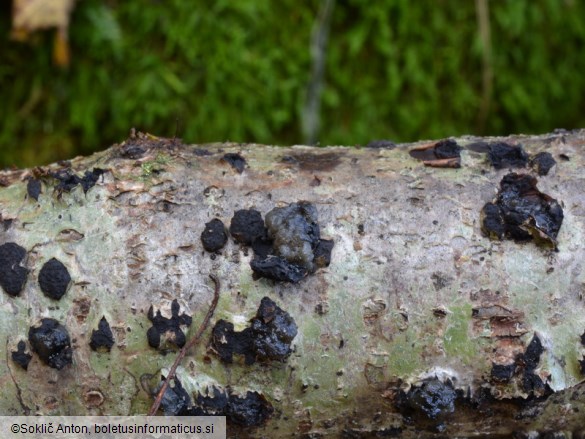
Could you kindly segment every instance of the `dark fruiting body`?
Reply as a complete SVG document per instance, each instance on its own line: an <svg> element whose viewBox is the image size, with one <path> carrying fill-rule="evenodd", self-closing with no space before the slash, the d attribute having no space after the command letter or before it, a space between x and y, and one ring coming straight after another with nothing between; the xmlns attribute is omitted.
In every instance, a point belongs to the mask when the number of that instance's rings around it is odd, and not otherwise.
<svg viewBox="0 0 585 439"><path fill-rule="evenodd" d="M243 398L233 394L230 395L226 411L226 416L228 421L233 424L249 427L262 425L270 418L274 411L272 406L263 395L257 392L247 391Z"/></svg>
<svg viewBox="0 0 585 439"><path fill-rule="evenodd" d="M314 261L316 266L320 268L327 267L330 265L331 260L331 256L332 250L334 246L334 240L328 240L320 239L320 240L315 250L314 255Z"/></svg>
<svg viewBox="0 0 585 439"><path fill-rule="evenodd" d="M97 351L105 351L109 352L114 344L114 340L113 335L108 322L103 316L98 325L98 329L92 331L91 339L89 344L92 350Z"/></svg>
<svg viewBox="0 0 585 439"><path fill-rule="evenodd" d="M580 338L581 342L582 345L585 346L585 331L581 336Z"/></svg>
<svg viewBox="0 0 585 439"><path fill-rule="evenodd" d="M454 140L448 139L439 142L435 144L434 149L434 153L438 159L454 158L460 158L460 153L462 149Z"/></svg>
<svg viewBox="0 0 585 439"><path fill-rule="evenodd" d="M216 218L205 224L205 228L201 235L201 239L203 246L207 251L211 252L215 252L223 248L227 241L227 234L224 225L222 221Z"/></svg>
<svg viewBox="0 0 585 439"><path fill-rule="evenodd" d="M400 401L400 407L403 411L410 412L416 415L423 415L427 418L432 420L441 419L455 411L455 402L457 395L450 382L445 383L435 378L423 382L420 386L413 386Z"/></svg>
<svg viewBox="0 0 585 439"><path fill-rule="evenodd" d="M512 168L522 168L526 166L528 160L528 156L520 145L512 145L502 142L489 144L488 157L490 162L495 169Z"/></svg>
<svg viewBox="0 0 585 439"><path fill-rule="evenodd" d="M481 226L483 231L488 237L501 239L506 238L518 241L525 241L533 239L539 244L556 245L556 239L564 217L562 208L556 200L546 194L541 193L536 187L537 179L529 175L510 173L502 178L500 185L500 190L494 202L485 204L481 213Z"/></svg>
<svg viewBox="0 0 585 439"><path fill-rule="evenodd" d="M22 247L11 241L0 246L0 285L6 293L15 298L23 289L27 278L28 270L20 265L26 254L26 250Z"/></svg>
<svg viewBox="0 0 585 439"><path fill-rule="evenodd" d="M541 152L532 157L529 164L541 176L547 175L551 168L556 165L556 162L551 154L547 152Z"/></svg>
<svg viewBox="0 0 585 439"><path fill-rule="evenodd" d="M39 196L41 193L41 182L38 180L34 178L29 178L27 184L27 193L29 197L37 201L38 201Z"/></svg>
<svg viewBox="0 0 585 439"><path fill-rule="evenodd" d="M168 386L161 401L161 405L160 406L166 416L171 416L190 415L189 410L191 403L191 399L187 391L182 386L180 380L173 378L174 387Z"/></svg>
<svg viewBox="0 0 585 439"><path fill-rule="evenodd" d="M276 256L270 255L263 259L255 257L250 264L252 269L256 275L274 280L295 283L297 283L307 275L307 271L302 267L290 263L284 259Z"/></svg>
<svg viewBox="0 0 585 439"><path fill-rule="evenodd" d="M580 371L582 375L585 375L585 356L580 360L579 361Z"/></svg>
<svg viewBox="0 0 585 439"><path fill-rule="evenodd" d="M494 381L499 382L508 382L513 376L515 372L516 368L516 364L512 363L507 365L497 364L492 364L491 376Z"/></svg>
<svg viewBox="0 0 585 439"><path fill-rule="evenodd" d="M85 171L84 176L80 177L74 173L69 169L61 170L50 174L59 182L55 189L59 192L69 192L74 189L77 185L81 185L85 194L86 192L96 184L100 176L104 174L106 170L95 168L90 171Z"/></svg>
<svg viewBox="0 0 585 439"><path fill-rule="evenodd" d="M538 336L535 334L527 347L522 359L525 366L526 370L532 370L536 369L540 360L540 357L544 351L542 344Z"/></svg>
<svg viewBox="0 0 585 439"><path fill-rule="evenodd" d="M245 169L246 161L240 154L234 153L226 153L222 158L222 159L233 167L238 173L242 173Z"/></svg>
<svg viewBox="0 0 585 439"><path fill-rule="evenodd" d="M32 357L31 355L25 352L26 348L26 344L24 340L19 341L17 346L17 350L11 352L11 357L14 362L20 366L25 370L27 370L30 361Z"/></svg>
<svg viewBox="0 0 585 439"><path fill-rule="evenodd" d="M219 320L213 329L211 344L213 348L223 362L232 363L234 354L244 355L245 363L249 365L257 361L265 362L274 361L285 361L292 352L290 345L297 333L297 327L293 318L279 307L268 297L264 297L261 302L256 315L251 321L251 326L239 332L235 332L233 324L224 320Z"/></svg>
<svg viewBox="0 0 585 439"><path fill-rule="evenodd" d="M243 209L235 212L231 222L229 230L234 239L241 244L250 245L254 242L255 239L266 235L266 229L261 214L257 210L251 209Z"/></svg>
<svg viewBox="0 0 585 439"><path fill-rule="evenodd" d="M46 364L53 368L60 370L67 365L72 363L72 352L69 335L67 329L56 320L49 318L43 318L39 327L30 327L28 338L33 351L38 354L39 358Z"/></svg>
<svg viewBox="0 0 585 439"><path fill-rule="evenodd" d="M66 292L71 280L71 278L67 269L59 260L53 258L46 262L40 270L38 279L41 290L46 296L58 301Z"/></svg>
<svg viewBox="0 0 585 439"><path fill-rule="evenodd" d="M181 349L186 344L186 337L180 325L190 326L192 322L192 318L184 313L179 315L180 306L176 298L171 305L171 318L165 318L159 310L154 314L152 304L148 311L148 319L152 322L153 326L147 330L147 337L149 345L154 348L159 349L163 348L161 344L161 336L166 336L167 342ZM165 348L161 350L166 350L166 346Z"/></svg>
<svg viewBox="0 0 585 439"><path fill-rule="evenodd" d="M304 200L296 203L292 203L285 207L278 207L273 209L267 214L265 219L269 237L273 240L274 255L280 257L290 263L303 268L308 272L314 272L314 251L320 241L320 232L317 211L314 205Z"/></svg>

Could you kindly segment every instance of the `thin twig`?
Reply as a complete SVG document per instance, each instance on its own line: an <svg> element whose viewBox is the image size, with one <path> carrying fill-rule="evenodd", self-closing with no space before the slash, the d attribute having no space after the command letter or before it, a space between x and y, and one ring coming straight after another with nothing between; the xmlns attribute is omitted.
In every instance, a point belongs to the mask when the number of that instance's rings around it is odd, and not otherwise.
<svg viewBox="0 0 585 439"><path fill-rule="evenodd" d="M171 380L174 379L177 368L185 356L189 349L196 345L209 324L211 318L218 303L220 288L220 281L215 275L211 274L209 276L215 284L214 297L211 305L206 315L197 332L192 339L191 338L180 351L176 359L162 385L153 404L148 413L149 417L155 415L159 408L163 397L168 387Z"/></svg>

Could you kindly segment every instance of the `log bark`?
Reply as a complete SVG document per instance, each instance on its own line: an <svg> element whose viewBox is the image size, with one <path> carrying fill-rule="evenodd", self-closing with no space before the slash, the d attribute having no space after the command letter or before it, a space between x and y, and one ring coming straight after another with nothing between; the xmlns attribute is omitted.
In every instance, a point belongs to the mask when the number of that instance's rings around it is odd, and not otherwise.
<svg viewBox="0 0 585 439"><path fill-rule="evenodd" d="M455 139L462 148L460 169L428 167L407 152L421 144L399 145L395 148L287 147L231 143L195 145L139 134L100 153L41 168L0 172L0 244L14 242L27 251L21 263L28 271L23 290L16 297L0 292L0 339L2 343L0 414L143 414L149 411L157 385L173 363L176 352L162 353L148 345L149 307L169 318L175 298L182 313L194 318L186 337L195 333L214 296L210 273L221 280L219 304L200 344L191 350L178 369L177 378L194 402L207 389L225 389L240 395L257 391L274 410L259 426L241 427L228 414L229 436L234 437L487 437L529 436L530 432L563 432L570 437L585 437L585 339L584 202L585 130L534 136ZM265 215L274 208L303 200L317 207L321 238L334 240L330 264L294 283L252 278L253 250L230 239L216 255L205 251L200 238L206 223L217 217L228 227L236 210L253 208ZM494 200L501 181L510 169L494 170L482 148L501 141L521 145L530 156L547 150L558 162L547 176L538 176L537 189L558 201L565 214L554 249L534 242L492 239L481 232L480 213L485 204ZM212 328L222 318L240 331L248 327L265 295L294 319L298 328L291 355L281 361L258 361L248 365L241 354L230 365L220 361L210 343ZM22 339L30 353L29 330L44 318L59 320L71 336L72 362L59 370L45 365L34 352L26 371L10 358ZM59 301L45 296L39 285L40 270L52 257L63 263L73 280ZM116 341L110 352L93 352L89 341L104 316ZM529 166L512 172L537 175ZM41 184L37 201L31 179Z"/></svg>

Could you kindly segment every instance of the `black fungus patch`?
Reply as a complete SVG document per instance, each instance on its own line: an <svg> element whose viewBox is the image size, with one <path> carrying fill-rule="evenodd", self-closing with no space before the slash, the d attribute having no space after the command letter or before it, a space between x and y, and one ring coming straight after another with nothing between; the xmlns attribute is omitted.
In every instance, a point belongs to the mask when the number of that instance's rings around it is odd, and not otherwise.
<svg viewBox="0 0 585 439"><path fill-rule="evenodd" d="M585 356L580 360L579 361L580 371L582 375L585 375Z"/></svg>
<svg viewBox="0 0 585 439"><path fill-rule="evenodd" d="M524 353L518 356L516 363L520 366L524 368L524 373L522 379L522 386L525 392L529 392L542 393L547 391L548 387L538 375L534 371L538 366L541 356L544 351L544 348L538 336L535 334L526 349Z"/></svg>
<svg viewBox="0 0 585 439"><path fill-rule="evenodd" d="M410 390L405 394L400 395L397 402L399 409L404 413L410 416L426 418L432 420L442 420L455 411L455 402L457 395L450 381L444 383L436 378L424 381L420 386L412 386Z"/></svg>
<svg viewBox="0 0 585 439"><path fill-rule="evenodd" d="M499 382L505 383L510 381L514 374L516 369L516 364L514 363L506 365L492 363L491 377L494 381Z"/></svg>
<svg viewBox="0 0 585 439"><path fill-rule="evenodd" d="M556 247L556 239L564 217L562 208L556 200L546 194L540 192L536 187L537 181L534 177L523 174L510 173L501 180L499 193L494 201L485 205L481 212L481 227L486 236L492 239L512 239L516 241L526 241L533 240L540 245Z"/></svg>
<svg viewBox="0 0 585 439"><path fill-rule="evenodd" d="M242 173L244 170L246 165L246 161L240 154L234 153L226 153L222 158L223 162L224 161L234 168L238 173Z"/></svg>
<svg viewBox="0 0 585 439"><path fill-rule="evenodd" d="M25 370L27 370L30 361L32 357L30 354L26 353L26 342L22 340L17 343L17 350L11 352L11 357L14 362L20 366Z"/></svg>
<svg viewBox="0 0 585 439"><path fill-rule="evenodd" d="M22 290L26 281L28 270L24 267L20 265L26 255L26 250L17 244L12 242L8 242L0 246L0 285L6 293L15 298Z"/></svg>
<svg viewBox="0 0 585 439"><path fill-rule="evenodd" d="M121 146L119 150L119 155L121 158L134 160L139 159L144 156L146 152L146 148L136 143L132 142L128 142Z"/></svg>
<svg viewBox="0 0 585 439"><path fill-rule="evenodd" d="M198 392L194 402L195 409L199 411L199 416L224 416L229 402L229 394L222 389L213 386L210 390L208 387L206 394L204 395Z"/></svg>
<svg viewBox="0 0 585 439"><path fill-rule="evenodd" d="M462 149L454 140L448 139L436 143L415 148L409 151L409 155L416 159L421 160L426 166L439 167L457 168L461 166L460 163L461 160L460 153Z"/></svg>
<svg viewBox="0 0 585 439"><path fill-rule="evenodd" d="M581 336L580 338L581 342L582 345L585 346L585 331Z"/></svg>
<svg viewBox="0 0 585 439"><path fill-rule="evenodd" d="M528 161L528 156L520 145L513 145L502 142L489 144L488 157L489 161L495 169L512 168L522 168L526 166Z"/></svg>
<svg viewBox="0 0 585 439"><path fill-rule="evenodd" d="M231 393L229 399L225 414L227 419L232 424L248 427L254 427L262 425L271 417L274 411L272 406L265 396L257 392L247 391L245 397L240 397Z"/></svg>
<svg viewBox="0 0 585 439"><path fill-rule="evenodd" d="M193 415L190 411L191 399L187 391L183 387L179 379L173 377L172 385L168 386L161 400L160 406L166 416L178 416ZM163 381L166 379L162 376Z"/></svg>
<svg viewBox="0 0 585 439"><path fill-rule="evenodd" d="M279 307L268 297L264 297L261 302L256 315L251 321L251 325L240 332L235 332L233 324L224 320L219 320L214 327L212 332L211 347L223 362L232 363L234 354L243 355L247 366L256 362L285 361L292 352L290 345L297 333L297 326L293 318L286 312Z"/></svg>
<svg viewBox="0 0 585 439"><path fill-rule="evenodd" d="M247 391L243 397L229 390L213 387L204 394L198 392L193 401L179 380L175 377L163 396L160 407L166 416L225 416L228 424L249 427L257 427L265 424L274 412L272 404L267 400L265 396L257 392ZM158 388L153 394L153 396L157 394L166 377L161 377L162 381Z"/></svg>
<svg viewBox="0 0 585 439"><path fill-rule="evenodd" d="M37 201L41 193L41 183L40 181L36 179L31 177L32 178L28 178L27 185L27 193L29 197Z"/></svg>
<svg viewBox="0 0 585 439"><path fill-rule="evenodd" d="M243 209L235 212L231 222L229 230L234 239L241 244L250 245L254 242L255 239L266 235L266 227L259 211L252 209Z"/></svg>
<svg viewBox="0 0 585 439"><path fill-rule="evenodd" d="M242 244L251 245L255 255L250 264L256 278L262 277L280 281L296 283L318 268L328 266L331 260L331 252L334 244L332 240L321 240L320 235L320 230L317 220L317 211L314 205L304 200L284 207L275 208L268 213L264 222L260 213L253 209L236 211L231 221L230 232L235 239Z"/></svg>
<svg viewBox="0 0 585 439"><path fill-rule="evenodd" d="M89 344L92 350L96 351L100 351L109 352L114 344L114 339L113 334L107 321L103 316L98 325L98 329L92 331L91 339Z"/></svg>
<svg viewBox="0 0 585 439"><path fill-rule="evenodd" d="M537 368L540 361L540 357L544 351L542 344L538 336L535 334L527 347L525 352L522 357L522 359L525 369L531 371Z"/></svg>
<svg viewBox="0 0 585 439"><path fill-rule="evenodd" d="M307 275L307 270L295 264L291 264L286 260L277 256L269 255L264 258L256 257L249 263L257 278L262 277L284 282L297 283Z"/></svg>
<svg viewBox="0 0 585 439"><path fill-rule="evenodd" d="M320 241L320 232L317 211L314 205L308 202L302 201L293 203L285 207L278 207L273 209L267 214L265 219L269 238L273 240L274 255L283 258L288 262L304 268L309 272L315 272L314 259L314 252Z"/></svg>
<svg viewBox="0 0 585 439"><path fill-rule="evenodd" d="M390 150L395 148L396 146L397 145L393 142L388 140L373 140L368 143L365 147L367 148L378 149L386 149Z"/></svg>
<svg viewBox="0 0 585 439"><path fill-rule="evenodd" d="M100 176L104 174L105 170L99 168L95 168L90 171L85 171L83 177L78 176L69 169L65 169L49 174L59 182L55 188L58 193L65 192L70 192L79 185L81 185L85 194L86 192L96 184Z"/></svg>
<svg viewBox="0 0 585 439"><path fill-rule="evenodd" d="M44 264L39 273L38 279L41 290L46 296L58 301L66 292L71 280L71 278L67 269L59 260L53 258Z"/></svg>
<svg viewBox="0 0 585 439"><path fill-rule="evenodd" d="M210 252L215 252L223 248L226 243L228 238L226 230L224 225L222 221L216 218L205 224L205 228L201 235L201 239L204 249Z"/></svg>
<svg viewBox="0 0 585 439"><path fill-rule="evenodd" d="M332 250L334 246L334 240L328 240L320 239L320 240L315 250L314 255L314 261L316 266L320 268L327 267L330 265L331 260L331 256Z"/></svg>
<svg viewBox="0 0 585 439"><path fill-rule="evenodd" d="M540 152L531 158L529 164L540 176L546 176L552 167L556 165L556 162L551 154L547 152Z"/></svg>
<svg viewBox="0 0 585 439"><path fill-rule="evenodd" d="M30 327L28 338L33 351L38 354L39 358L46 364L53 368L60 370L67 365L72 363L72 352L70 338L67 329L56 320L51 318L43 318L39 327Z"/></svg>
<svg viewBox="0 0 585 439"><path fill-rule="evenodd" d="M147 330L147 334L148 344L152 347L166 352L170 347L166 345L173 345L181 349L186 344L186 337L180 326L190 326L192 322L192 318L184 313L179 316L180 306L176 298L171 305L171 318L163 317L159 309L155 316L152 304L148 311L147 317L151 321L153 326ZM161 343L161 339L164 335L165 343Z"/></svg>

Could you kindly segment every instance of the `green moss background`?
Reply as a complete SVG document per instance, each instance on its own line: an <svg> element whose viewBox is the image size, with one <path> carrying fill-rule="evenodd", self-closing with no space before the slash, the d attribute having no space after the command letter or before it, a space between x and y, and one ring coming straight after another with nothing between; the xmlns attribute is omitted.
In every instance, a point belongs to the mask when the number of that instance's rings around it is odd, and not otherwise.
<svg viewBox="0 0 585 439"><path fill-rule="evenodd" d="M130 127L164 136L177 135L190 144L225 140L289 145L304 142L301 121L311 70L311 36L322 2L246 0L231 1L131 0L79 0L70 26L71 65L66 70L52 65L52 31L40 32L28 44L10 41L10 1L0 7L0 167L37 165L101 149L126 137ZM485 62L485 41L480 38L475 1L412 2L408 0L336 0L325 55L325 68L318 138L319 144L364 144L373 139L404 141L470 134L538 133L585 126L585 58L581 52L585 44L585 2L574 0L489 0L490 57ZM487 68L493 72L489 94L481 80Z"/></svg>

